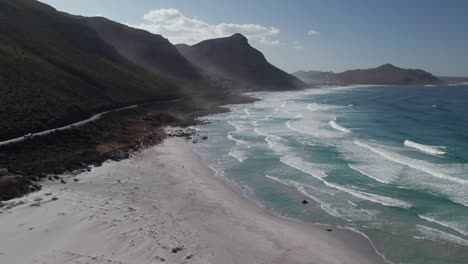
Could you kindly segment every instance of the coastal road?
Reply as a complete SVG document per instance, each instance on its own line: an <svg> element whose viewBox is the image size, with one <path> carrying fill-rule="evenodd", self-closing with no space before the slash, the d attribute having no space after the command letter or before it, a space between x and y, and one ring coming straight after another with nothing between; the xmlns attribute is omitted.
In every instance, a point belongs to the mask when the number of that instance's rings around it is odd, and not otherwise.
<svg viewBox="0 0 468 264"><path fill-rule="evenodd" d="M58 131L70 129L85 125L86 124L99 119L104 115L108 113L124 110L129 109L137 108L139 106L137 105L134 105L126 107L111 110L103 112L96 114L89 118L78 122L61 127L47 130L16 138L0 142L0 146L16 143L21 142L33 137L42 136Z"/></svg>
<svg viewBox="0 0 468 264"><path fill-rule="evenodd" d="M21 142L34 137L47 135L48 134L58 131L70 129L78 127L99 119L104 115L108 113L120 111L128 109L138 108L138 104L125 107L111 110L103 112L96 114L89 118L78 122L61 127L47 130L40 132L30 134L19 137L12 139L0 142L0 146L8 145L11 144ZM170 103L176 103L181 101L185 99L184 97L162 102L158 102L161 104Z"/></svg>

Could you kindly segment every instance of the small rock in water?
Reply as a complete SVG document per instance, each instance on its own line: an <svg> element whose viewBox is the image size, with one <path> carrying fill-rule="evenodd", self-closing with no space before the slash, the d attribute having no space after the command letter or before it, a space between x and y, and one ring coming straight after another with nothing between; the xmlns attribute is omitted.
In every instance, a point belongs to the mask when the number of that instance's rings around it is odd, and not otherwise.
<svg viewBox="0 0 468 264"><path fill-rule="evenodd" d="M303 204L308 204L308 201L307 200L303 200L302 203Z"/></svg>
<svg viewBox="0 0 468 264"><path fill-rule="evenodd" d="M75 183L76 182L80 181L78 179L74 179Z"/></svg>
<svg viewBox="0 0 468 264"><path fill-rule="evenodd" d="M56 197L54 197L50 200L55 201L59 199Z"/></svg>
<svg viewBox="0 0 468 264"><path fill-rule="evenodd" d="M332 229L330 228L329 229L325 229L327 230L325 231L332 232Z"/></svg>
<svg viewBox="0 0 468 264"><path fill-rule="evenodd" d="M171 253L176 253L184 249L184 247L176 247L171 250L173 252Z"/></svg>
<svg viewBox="0 0 468 264"><path fill-rule="evenodd" d="M209 138L207 136L203 136L202 139L203 140L207 140Z"/></svg>

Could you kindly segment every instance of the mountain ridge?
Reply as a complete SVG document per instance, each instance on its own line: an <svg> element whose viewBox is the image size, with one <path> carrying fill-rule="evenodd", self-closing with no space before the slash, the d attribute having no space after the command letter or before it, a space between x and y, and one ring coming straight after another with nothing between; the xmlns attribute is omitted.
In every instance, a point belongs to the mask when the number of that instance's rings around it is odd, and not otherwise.
<svg viewBox="0 0 468 264"><path fill-rule="evenodd" d="M262 53L250 45L247 38L239 33L237 33L231 36L220 38L205 40L191 46L186 44L179 44L175 45L179 52L189 60L193 64L204 71L209 75L219 76L233 83L232 85L241 87L245 90L281 90L298 89L306 87L306 84L295 77L270 64Z"/></svg>
<svg viewBox="0 0 468 264"><path fill-rule="evenodd" d="M378 84L401 85L416 85L439 84L443 82L440 79L430 73L420 69L408 69L400 68L391 64L387 63L374 68L349 70L338 73L314 71L299 71L292 73L292 74L306 82L316 84ZM326 79L329 82L322 82Z"/></svg>

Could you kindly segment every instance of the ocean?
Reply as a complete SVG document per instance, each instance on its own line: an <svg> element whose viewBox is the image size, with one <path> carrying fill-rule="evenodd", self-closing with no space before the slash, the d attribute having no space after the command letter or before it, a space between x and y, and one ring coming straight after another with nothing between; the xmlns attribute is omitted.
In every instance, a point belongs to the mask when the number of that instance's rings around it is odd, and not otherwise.
<svg viewBox="0 0 468 264"><path fill-rule="evenodd" d="M468 263L468 86L355 86L312 89L294 92L271 92L251 93L260 100L250 104L225 106L231 111L204 117L209 124L196 127L200 134L210 138L194 144L194 149L216 174L227 178L244 187L244 193L261 205L279 214L309 222L335 225L361 233L370 239L376 250L392 263Z"/></svg>

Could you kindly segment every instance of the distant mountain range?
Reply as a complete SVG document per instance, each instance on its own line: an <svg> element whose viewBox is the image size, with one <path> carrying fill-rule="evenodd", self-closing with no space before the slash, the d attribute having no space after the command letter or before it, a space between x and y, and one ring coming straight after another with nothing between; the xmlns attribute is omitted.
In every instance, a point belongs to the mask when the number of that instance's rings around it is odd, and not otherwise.
<svg viewBox="0 0 468 264"><path fill-rule="evenodd" d="M311 85L324 84L381 84L404 85L416 85L439 84L444 82L430 73L419 69L403 69L390 64L385 64L376 68L351 70L339 73L328 72L310 71L309 72L299 71L292 74Z"/></svg>

